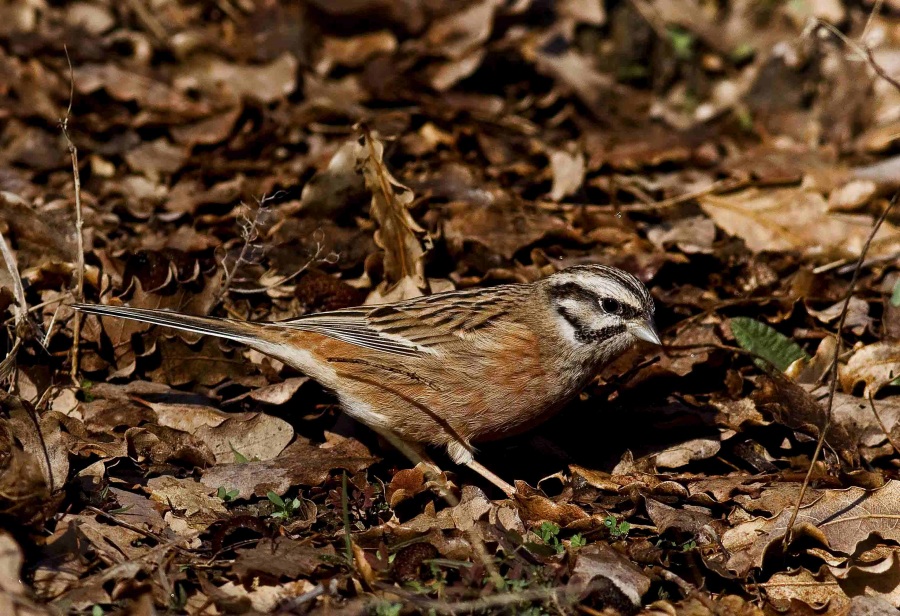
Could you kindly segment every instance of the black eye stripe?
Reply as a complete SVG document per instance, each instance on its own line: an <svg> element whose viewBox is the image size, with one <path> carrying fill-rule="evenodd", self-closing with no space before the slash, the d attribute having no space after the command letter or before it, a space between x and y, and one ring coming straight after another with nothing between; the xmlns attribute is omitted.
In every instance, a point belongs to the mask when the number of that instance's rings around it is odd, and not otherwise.
<svg viewBox="0 0 900 616"><path fill-rule="evenodd" d="M599 298L595 293L576 283L570 282L549 287L549 291L553 300L568 299L574 299L592 304L597 305L605 312L618 315L626 319L633 319L639 317L642 311L638 308L614 298ZM608 310L603 304L607 302L615 302L617 305L614 310Z"/></svg>

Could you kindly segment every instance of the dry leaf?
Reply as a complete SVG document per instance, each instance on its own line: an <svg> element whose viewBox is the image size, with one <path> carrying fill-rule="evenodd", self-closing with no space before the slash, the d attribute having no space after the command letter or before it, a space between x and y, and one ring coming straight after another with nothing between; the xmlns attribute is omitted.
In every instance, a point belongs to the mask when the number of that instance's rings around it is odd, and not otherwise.
<svg viewBox="0 0 900 616"><path fill-rule="evenodd" d="M598 543L594 543L581 549L577 554L573 574L567 585L570 589L582 591L590 587L597 578L603 578L609 582L637 608L642 604L642 598L650 588L651 580L629 560L607 545Z"/></svg>
<svg viewBox="0 0 900 616"><path fill-rule="evenodd" d="M900 541L900 526L896 525L897 505L900 500L900 481L890 480L881 488L871 491L855 487L839 490L823 490L814 501L801 507L794 531L795 536L808 535L820 541L832 550L849 554L854 552L858 544L875 534L883 539ZM753 567L762 567L765 552L771 544L781 541L792 513L792 506L787 506L770 519L756 518L737 525L723 534L722 542L731 555L728 561L728 567L742 577L746 576Z"/></svg>
<svg viewBox="0 0 900 616"><path fill-rule="evenodd" d="M874 396L878 391L900 375L900 345L895 342L878 342L862 347L851 356L846 365L841 368L840 379L843 389L848 392L852 391L859 382L865 383L864 397Z"/></svg>
<svg viewBox="0 0 900 616"><path fill-rule="evenodd" d="M429 288L424 273L424 257L426 250L422 237L426 239L425 231L413 219L408 209L415 197L409 188L401 184L390 174L382 158L384 145L366 132L361 149L358 153L357 165L362 168L366 186L372 194L371 213L379 228L375 233L376 244L384 250L384 280L373 294L376 299L384 298L399 285L403 285L401 297L392 296L392 300L406 299L418 296ZM370 296L366 303L379 303Z"/></svg>
<svg viewBox="0 0 900 616"><path fill-rule="evenodd" d="M247 499L253 496L264 496L271 490L282 496L287 490L296 485L317 486L324 482L332 470L341 468L354 473L367 467L376 460L359 445L351 441L331 443L320 446L313 445L308 440L299 437L296 441L283 451L281 455L271 460L217 465L204 471L201 481L213 490L222 487L239 490L239 498Z"/></svg>
<svg viewBox="0 0 900 616"><path fill-rule="evenodd" d="M850 257L858 255L871 232L874 221L869 215L854 215L830 212L826 200L817 192L800 188L759 189L751 188L725 196L707 195L697 198L703 209L724 231L742 238L753 251L783 251L796 250L808 253L835 252ZM900 231L889 223L884 223L876 236L867 255L871 258L895 253L900 247Z"/></svg>
<svg viewBox="0 0 900 616"><path fill-rule="evenodd" d="M849 605L849 599L835 578L825 568L816 576L805 568L785 573L776 573L766 582L760 584L774 607L781 612L798 608L797 601L817 611L828 608L829 613L842 613Z"/></svg>
<svg viewBox="0 0 900 616"><path fill-rule="evenodd" d="M581 187L584 180L585 170L585 160L582 151L577 151L556 150L550 153L550 160L553 177L553 183L548 197L554 201L560 201L565 197L575 194Z"/></svg>

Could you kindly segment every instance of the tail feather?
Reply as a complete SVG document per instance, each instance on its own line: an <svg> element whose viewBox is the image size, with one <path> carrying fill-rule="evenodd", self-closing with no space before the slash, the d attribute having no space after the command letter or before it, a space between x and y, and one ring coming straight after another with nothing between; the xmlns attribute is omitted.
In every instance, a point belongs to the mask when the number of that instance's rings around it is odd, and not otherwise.
<svg viewBox="0 0 900 616"><path fill-rule="evenodd" d="M83 313L122 318L173 328L194 333L219 337L254 346L261 342L261 327L253 323L214 317L191 315L166 310L137 308L122 306L112 306L96 304L72 304L73 308Z"/></svg>

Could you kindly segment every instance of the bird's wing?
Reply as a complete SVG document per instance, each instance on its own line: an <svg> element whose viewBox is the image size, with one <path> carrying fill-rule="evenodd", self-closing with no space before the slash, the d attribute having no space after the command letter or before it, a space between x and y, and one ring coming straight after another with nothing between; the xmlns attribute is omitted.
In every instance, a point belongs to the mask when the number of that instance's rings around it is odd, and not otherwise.
<svg viewBox="0 0 900 616"><path fill-rule="evenodd" d="M507 314L529 293L528 285L506 285L487 289L444 293L387 305L353 308L311 315L273 324L281 327L317 333L358 346L382 352L413 357L439 354L436 347L443 344L465 341L480 329L490 326Z"/></svg>

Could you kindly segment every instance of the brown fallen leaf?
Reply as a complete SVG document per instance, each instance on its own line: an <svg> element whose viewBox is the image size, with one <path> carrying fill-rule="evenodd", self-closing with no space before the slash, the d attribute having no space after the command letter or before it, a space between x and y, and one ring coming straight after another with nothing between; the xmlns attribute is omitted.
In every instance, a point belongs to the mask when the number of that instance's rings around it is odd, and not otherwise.
<svg viewBox="0 0 900 616"><path fill-rule="evenodd" d="M560 218L548 212L515 203L492 203L486 206L469 202L458 202L447 207L447 217L442 228L452 254L461 256L474 250L473 244L510 261L519 251L549 236L557 236L572 239L580 239L578 232Z"/></svg>
<svg viewBox="0 0 900 616"><path fill-rule="evenodd" d="M300 206L305 214L315 217L325 217L341 220L346 214L356 211L358 206L364 202L367 196L365 179L357 165L358 161L365 156L364 146L353 139L342 145L331 157L326 167L317 171L304 186L301 193Z"/></svg>
<svg viewBox="0 0 900 616"><path fill-rule="evenodd" d="M851 392L858 383L865 383L864 397L874 396L878 391L900 375L900 343L892 342L877 342L863 347L853 353L846 365L841 367L840 376L840 381L844 391Z"/></svg>
<svg viewBox="0 0 900 616"><path fill-rule="evenodd" d="M0 513L10 519L15 519L24 524L32 523L51 513L46 510L50 497L50 491L36 454L25 451L16 443L12 426L7 420L0 418L0 456Z"/></svg>
<svg viewBox="0 0 900 616"><path fill-rule="evenodd" d="M208 386L218 385L229 378L236 379L245 376L253 369L251 364L233 356L241 352L236 350L225 351L220 341L211 337L204 337L197 345L190 345L177 336L172 338L164 337L157 339L157 346L160 356L160 366L148 374L155 380L176 386L192 383Z"/></svg>
<svg viewBox="0 0 900 616"><path fill-rule="evenodd" d="M724 196L718 195L705 195L698 198L701 208L726 232L743 239L752 251L777 251L796 250L804 252L832 252L850 257L857 256L870 234L874 221L872 216L837 213L829 211L827 202L820 193L802 188L785 188L767 189L751 188ZM886 222L876 235L868 253L870 258L895 254L900 247L900 229Z"/></svg>
<svg viewBox="0 0 900 616"><path fill-rule="evenodd" d="M13 537L5 531L0 531L0 613L12 616L49 616L56 611L32 602L29 592L22 580L21 572L24 562L24 557L21 549Z"/></svg>
<svg viewBox="0 0 900 616"><path fill-rule="evenodd" d="M662 468L678 468L686 465L693 461L709 459L717 454L721 448L721 437L706 437L693 439L670 446L658 453L653 454L656 466Z"/></svg>
<svg viewBox="0 0 900 616"><path fill-rule="evenodd" d="M803 568L792 571L775 574L760 586L765 592L772 605L780 612L803 609L798 603L807 606L809 610L819 611L827 609L829 613L841 613L849 607L850 600L838 582L830 572L824 568L817 575Z"/></svg>
<svg viewBox="0 0 900 616"><path fill-rule="evenodd" d="M569 589L578 592L583 596L589 594L591 588L596 588L597 579L605 580L615 588L624 600L622 605L614 604L607 606L622 611L632 611L642 604L642 598L650 588L651 580L635 565L608 545L597 543L592 543L578 551L572 575L567 585Z"/></svg>
<svg viewBox="0 0 900 616"><path fill-rule="evenodd" d="M442 510L435 515L433 509L430 513L427 508L425 512L403 525L414 530L425 531L435 528L444 530L457 529L464 531L472 530L479 520L486 516L494 506L481 489L474 486L464 486L459 503L447 509Z"/></svg>
<svg viewBox="0 0 900 616"><path fill-rule="evenodd" d="M195 54L188 61L178 65L173 82L174 86L181 90L196 89L211 97L234 104L245 98L264 104L272 103L291 94L297 88L297 76L298 60L291 52L286 52L270 62L258 65L240 65L210 54Z"/></svg>
<svg viewBox="0 0 900 616"><path fill-rule="evenodd" d="M351 473L365 469L376 460L359 444L349 440L317 446L299 435L296 441L289 446L276 458L269 460L217 465L205 470L200 481L213 490L223 487L229 490L235 489L239 490L238 498L247 499L253 496L263 497L271 490L282 496L290 488L297 485L318 486L325 482L332 470L344 469Z"/></svg>
<svg viewBox="0 0 900 616"><path fill-rule="evenodd" d="M823 490L814 501L801 507L794 531L794 536L807 535L819 541L832 550L852 555L858 545L874 534L885 540L900 541L900 528L896 523L897 504L900 500L900 481L890 480L881 488L871 491L855 487L838 490ZM764 555L769 546L782 540L792 513L792 504L779 511L773 518L755 518L737 525L723 534L722 543L731 555L727 567L743 578L754 568L762 567Z"/></svg>
<svg viewBox="0 0 900 616"><path fill-rule="evenodd" d="M516 490L515 500L523 521L533 523L548 521L552 522L564 528L572 523L590 518L581 507L573 503L565 502L558 502L546 497L540 492L532 488L522 481L516 481Z"/></svg>
<svg viewBox="0 0 900 616"><path fill-rule="evenodd" d="M251 548L240 548L235 551L237 555L234 566L234 572L242 578L249 580L263 574L279 579L283 578L292 580L310 576L320 567L331 568L343 563L332 545L316 546L282 536L273 539L263 539Z"/></svg>
<svg viewBox="0 0 900 616"><path fill-rule="evenodd" d="M171 464L177 464L202 468L212 466L215 462L215 456L206 444L192 435L181 431L153 424L149 424L142 427L129 428L124 435L128 450L128 455L141 463L147 462L158 465Z"/></svg>
<svg viewBox="0 0 900 616"><path fill-rule="evenodd" d="M149 479L146 486L151 499L182 515L189 520L190 524L199 530L205 529L209 524L225 515L227 511L222 500L214 496L215 490L193 479L179 479L172 476L164 475Z"/></svg>
<svg viewBox="0 0 900 616"><path fill-rule="evenodd" d="M827 564L828 570L838 579L842 589L851 597L867 595L879 599L895 609L900 607L900 555L896 546L886 546L882 545L861 554L857 554L840 565Z"/></svg>
<svg viewBox="0 0 900 616"><path fill-rule="evenodd" d="M295 436L292 427L284 420L262 413L229 414L204 405L151 402L148 405L155 411L159 425L187 432L206 444L215 456L217 463L233 462L237 452L248 459L265 460L277 457Z"/></svg>
<svg viewBox="0 0 900 616"><path fill-rule="evenodd" d="M111 63L102 65L94 64L85 64L76 68L73 84L80 94L89 95L101 89L105 90L112 98L121 101L137 101L142 109L166 112L170 112L183 119L198 118L205 116L211 110L206 102L196 102L167 84L134 72L128 71Z"/></svg>
<svg viewBox="0 0 900 616"><path fill-rule="evenodd" d="M411 469L403 469L395 473L385 490L385 498L393 510L398 504L426 490L427 488L425 481L424 465L421 463Z"/></svg>

